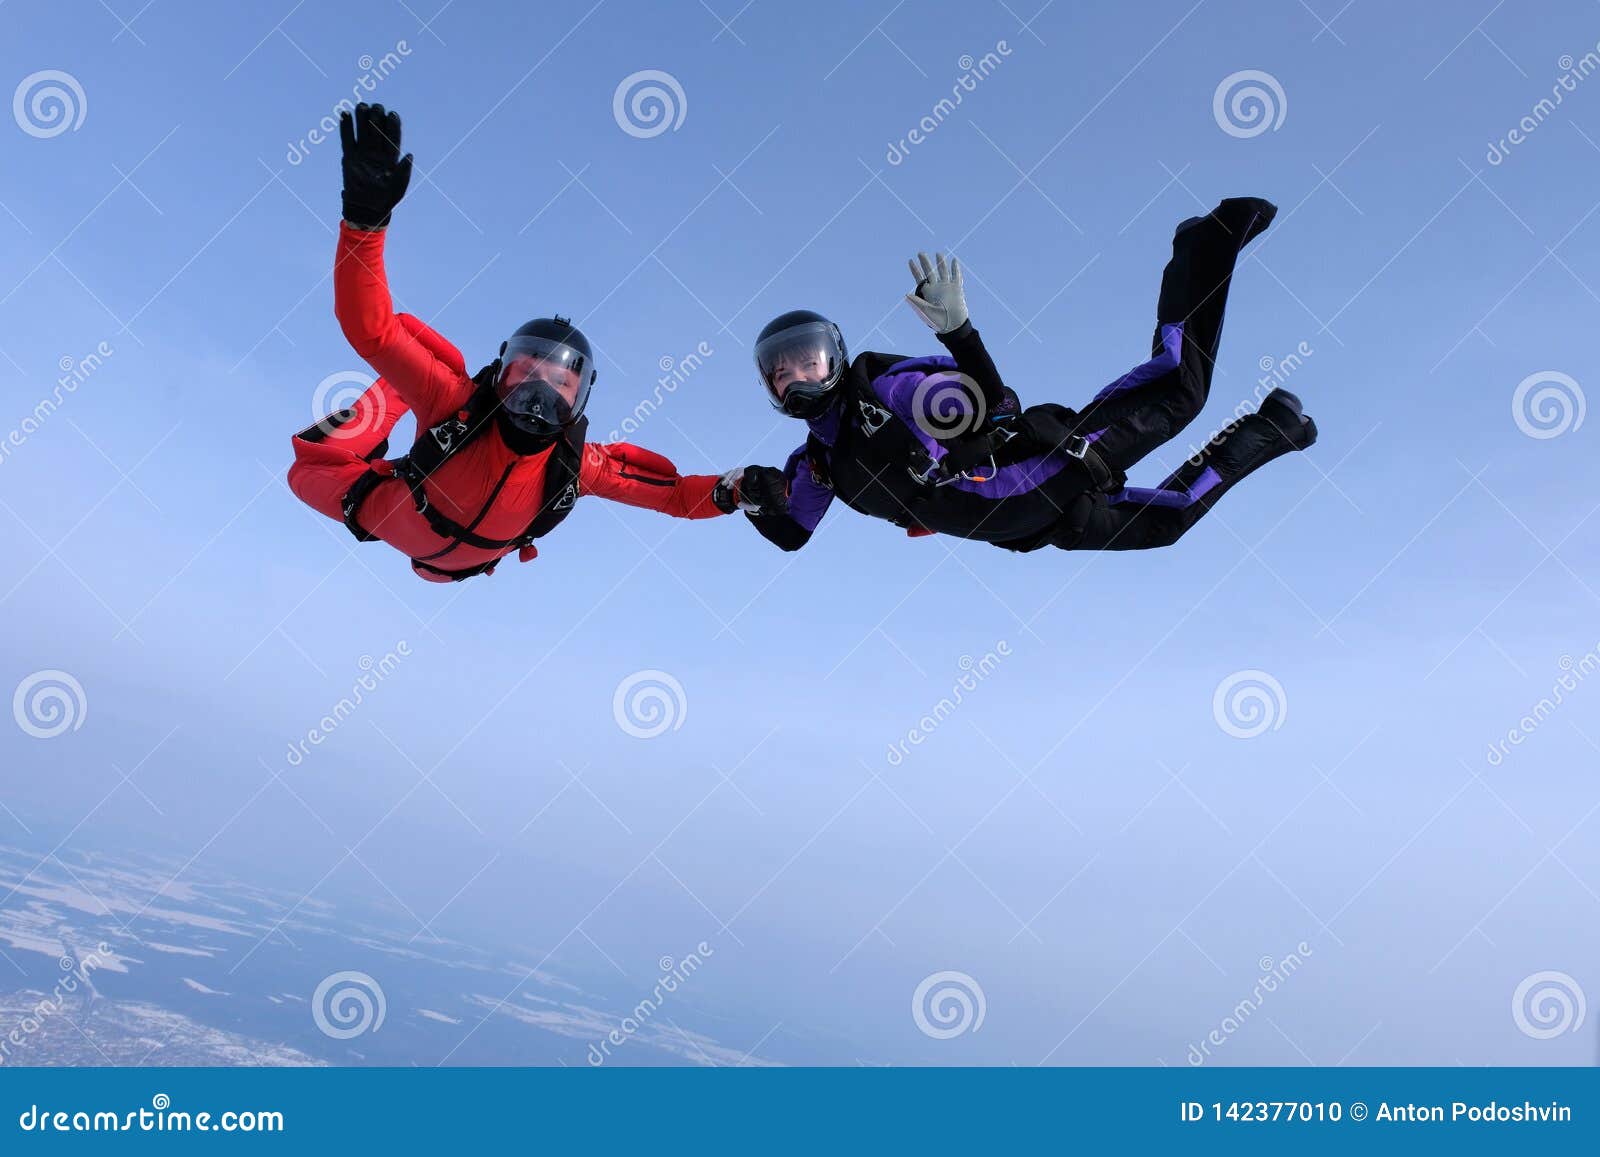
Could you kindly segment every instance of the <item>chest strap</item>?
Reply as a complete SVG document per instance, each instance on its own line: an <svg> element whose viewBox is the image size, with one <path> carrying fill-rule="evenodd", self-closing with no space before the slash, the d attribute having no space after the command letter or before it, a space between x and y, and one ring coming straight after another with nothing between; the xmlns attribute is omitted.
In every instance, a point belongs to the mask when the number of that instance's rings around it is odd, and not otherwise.
<svg viewBox="0 0 1600 1157"><path fill-rule="evenodd" d="M415 508L428 524L434 534L449 541L447 547L424 559L436 558L461 546L490 551L503 551L526 545L532 541L526 530L514 538L502 540L487 538L476 533L476 528L493 508L515 465L508 465L477 515L470 524L464 525L454 520L434 506L427 493L425 485L427 474L408 456L394 461L394 475L406 484L412 496Z"/></svg>
<svg viewBox="0 0 1600 1157"><path fill-rule="evenodd" d="M428 440L400 459L374 461L347 491L340 504L345 526L360 543L378 539L359 523L360 508L375 487L392 477L407 485L416 510L436 536L447 541L444 548L412 562L433 573L461 579L489 571L491 563L455 572L424 565L463 546L502 553L528 546L559 523L574 505L578 494L579 469L587 423L580 421L550 448L546 462L545 490L539 511L522 533L511 539L490 539L475 531L494 506L516 463L508 465L473 522L465 526L439 510L428 496L425 484L428 477L466 444L483 425L456 418L469 437L463 439L437 435L452 424L447 422L429 431Z"/></svg>

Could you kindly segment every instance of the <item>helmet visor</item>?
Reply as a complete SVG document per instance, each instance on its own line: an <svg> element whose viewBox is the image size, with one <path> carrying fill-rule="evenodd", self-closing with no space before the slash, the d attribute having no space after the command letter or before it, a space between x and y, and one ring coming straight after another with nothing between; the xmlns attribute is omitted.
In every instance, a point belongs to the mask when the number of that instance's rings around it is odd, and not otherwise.
<svg viewBox="0 0 1600 1157"><path fill-rule="evenodd" d="M550 338L523 336L510 339L501 357L502 367L495 389L510 420L516 425L532 433L553 434L577 421L583 414L595 374L589 358L574 347Z"/></svg>
<svg viewBox="0 0 1600 1157"><path fill-rule="evenodd" d="M772 335L757 344L755 354L757 367L772 404L783 412L796 416L812 415L825 403L844 370L845 355L836 326L827 322L805 322Z"/></svg>

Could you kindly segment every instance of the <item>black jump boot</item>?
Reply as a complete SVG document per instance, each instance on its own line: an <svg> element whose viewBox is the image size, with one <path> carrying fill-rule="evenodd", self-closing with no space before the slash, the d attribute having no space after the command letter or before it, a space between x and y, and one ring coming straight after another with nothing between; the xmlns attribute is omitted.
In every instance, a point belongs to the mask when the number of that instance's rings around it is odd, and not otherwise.
<svg viewBox="0 0 1600 1157"><path fill-rule="evenodd" d="M1055 544L1067 549L1123 550L1168 546L1177 541L1238 482L1278 457L1313 445L1318 433L1314 421L1305 415L1298 397L1281 388L1267 395L1256 412L1235 421L1213 438L1201 453L1188 460L1156 489L1128 488L1096 500L1079 527L1064 527Z"/></svg>

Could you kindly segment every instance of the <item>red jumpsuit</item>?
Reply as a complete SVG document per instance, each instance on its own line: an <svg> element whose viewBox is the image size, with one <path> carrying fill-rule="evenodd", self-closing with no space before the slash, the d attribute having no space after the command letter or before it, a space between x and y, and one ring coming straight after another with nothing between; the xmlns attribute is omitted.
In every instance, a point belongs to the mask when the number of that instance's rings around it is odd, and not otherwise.
<svg viewBox="0 0 1600 1157"><path fill-rule="evenodd" d="M394 313L383 267L384 231L366 232L341 223L334 279L336 316L350 345L380 376L336 425L330 419L293 438L295 460L287 476L291 491L315 510L342 522L344 496L372 468L396 422L410 410L422 432L462 412L475 388L459 349L414 316ZM492 424L426 479L427 499L447 517L487 540L516 539L534 520L545 497L545 473L551 450L532 455L514 454ZM679 476L668 459L626 443L585 445L582 455L577 491L689 519L716 517L724 513L711 500L718 476ZM377 484L362 501L356 518L361 528L412 558L414 572L431 581L451 581L450 573L482 568L516 549L488 550L440 538L418 510L412 492L402 480L390 477ZM520 548L520 559L528 561L538 552L531 545Z"/></svg>

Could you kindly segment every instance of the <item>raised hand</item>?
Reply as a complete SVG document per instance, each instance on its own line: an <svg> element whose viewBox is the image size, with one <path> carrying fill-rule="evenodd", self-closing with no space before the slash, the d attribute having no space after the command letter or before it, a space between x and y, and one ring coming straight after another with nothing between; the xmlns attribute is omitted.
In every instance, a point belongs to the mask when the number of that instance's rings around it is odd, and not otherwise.
<svg viewBox="0 0 1600 1157"><path fill-rule="evenodd" d="M373 230L387 227L393 209L405 195L411 175L413 159L411 154L400 155L401 123L398 114L385 110L383 105L356 104L354 112L342 112L340 118L340 135L342 148L343 220L358 228Z"/></svg>
<svg viewBox="0 0 1600 1157"><path fill-rule="evenodd" d="M962 272L959 260L951 258L947 264L946 254L940 253L933 260L925 253L919 253L918 258L908 263L917 288L904 299L936 334L944 334L960 328L968 319L969 315L965 299Z"/></svg>

